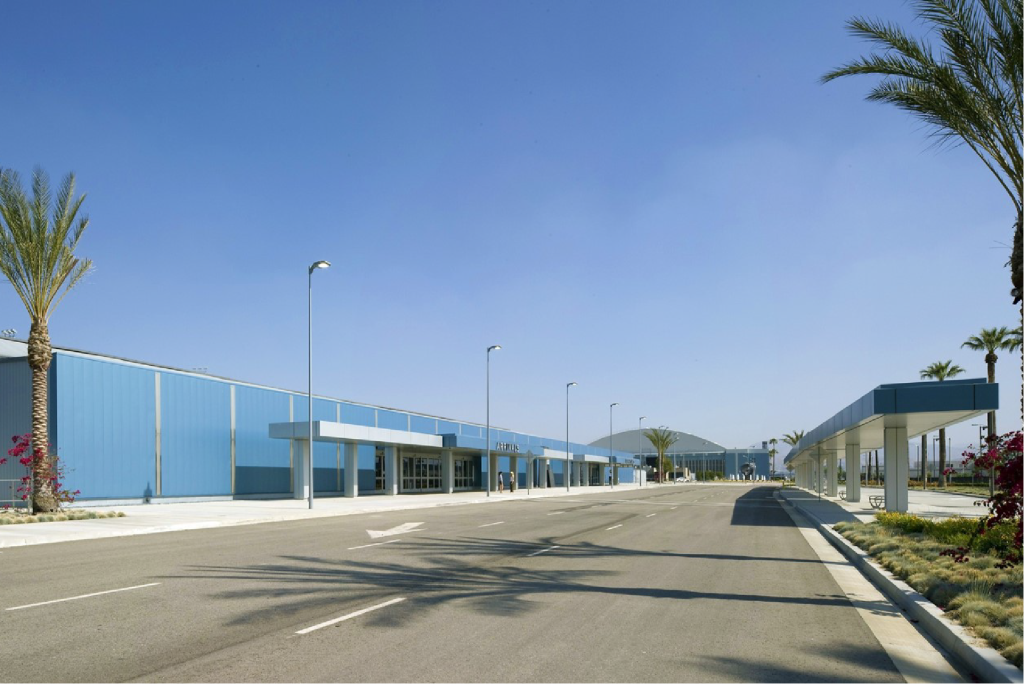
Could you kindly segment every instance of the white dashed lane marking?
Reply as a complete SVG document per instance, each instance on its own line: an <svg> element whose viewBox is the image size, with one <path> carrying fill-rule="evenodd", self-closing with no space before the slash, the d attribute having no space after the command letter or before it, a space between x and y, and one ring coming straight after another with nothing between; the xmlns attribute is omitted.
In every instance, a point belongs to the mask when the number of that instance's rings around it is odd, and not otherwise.
<svg viewBox="0 0 1024 684"><path fill-rule="evenodd" d="M104 591L71 597L7 608L7 611L17 610L63 602L70 601L92 597L108 594L127 591L159 585L161 583L148 583L150 584L139 585L123 588Z"/></svg>
<svg viewBox="0 0 1024 684"><path fill-rule="evenodd" d="M330 626L373 611L404 601L404 597L390 600L380 604L356 611L352 613L300 630L294 633L298 635L304 635L319 629Z"/></svg>

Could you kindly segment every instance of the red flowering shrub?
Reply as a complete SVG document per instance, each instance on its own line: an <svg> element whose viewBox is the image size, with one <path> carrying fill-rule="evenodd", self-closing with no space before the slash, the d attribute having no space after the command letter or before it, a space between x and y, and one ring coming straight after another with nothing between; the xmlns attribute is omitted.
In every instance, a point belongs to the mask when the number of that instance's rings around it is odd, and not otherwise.
<svg viewBox="0 0 1024 684"><path fill-rule="evenodd" d="M990 498L975 504L988 506L991 514L980 520L971 541L997 527L1012 525L1014 529L1013 540L1002 549L1003 557L999 567L1007 567L1021 563L1024 543L1024 520L1022 512L1022 445L1024 438L1020 430L989 439L986 448L979 453L964 451L963 465L974 463L975 468L995 471L995 493ZM968 560L969 546L943 550L942 555L950 556L958 563Z"/></svg>
<svg viewBox="0 0 1024 684"><path fill-rule="evenodd" d="M23 501L30 500L32 488L32 473L36 464L42 462L52 487L54 498L59 508L64 504L73 503L80 490L70 491L63 488L63 481L65 477L64 467L57 456L47 457L45 449L35 448L27 455L31 447L31 434L19 435L12 436L14 446L7 452L9 457L18 459L21 464L27 468L27 472L21 479L21 484L17 489ZM6 463L7 458L0 458L0 464Z"/></svg>

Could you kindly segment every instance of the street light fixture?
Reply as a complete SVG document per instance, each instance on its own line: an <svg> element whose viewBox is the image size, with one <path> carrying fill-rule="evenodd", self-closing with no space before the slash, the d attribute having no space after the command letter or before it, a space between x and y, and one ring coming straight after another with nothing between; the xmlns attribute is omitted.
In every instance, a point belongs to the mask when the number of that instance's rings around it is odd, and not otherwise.
<svg viewBox="0 0 1024 684"><path fill-rule="evenodd" d="M610 453L609 455L610 477L610 487L614 488L615 472L615 468L613 462L614 457L613 452L613 411L614 407L620 404L616 402L610 404L609 411L610 420L609 449Z"/></svg>
<svg viewBox="0 0 1024 684"><path fill-rule="evenodd" d="M642 423L647 417L642 415L639 419L639 432L638 436L639 448L640 467L637 474L638 482L638 486L641 486L643 483L645 468L643 446L643 440Z"/></svg>
<svg viewBox="0 0 1024 684"><path fill-rule="evenodd" d="M490 352L502 349L501 345L493 345L487 348L486 359L487 359L486 386L486 439L487 461L486 463L488 471L487 476L487 497L491 496L491 482L493 475L491 468L490 455L491 457L490 438L489 405L489 378Z"/></svg>
<svg viewBox="0 0 1024 684"><path fill-rule="evenodd" d="M570 451L569 434L569 389L572 387L577 386L577 382L569 382L566 386L566 451L564 477L566 486L566 491L570 492L570 485L569 470L570 466L569 455Z"/></svg>
<svg viewBox="0 0 1024 684"><path fill-rule="evenodd" d="M307 471L308 507L311 511L314 507L313 456L313 408L312 385L312 305L311 301L312 285L312 275L315 270L330 268L330 262L321 260L310 265L308 271L308 441L308 466Z"/></svg>

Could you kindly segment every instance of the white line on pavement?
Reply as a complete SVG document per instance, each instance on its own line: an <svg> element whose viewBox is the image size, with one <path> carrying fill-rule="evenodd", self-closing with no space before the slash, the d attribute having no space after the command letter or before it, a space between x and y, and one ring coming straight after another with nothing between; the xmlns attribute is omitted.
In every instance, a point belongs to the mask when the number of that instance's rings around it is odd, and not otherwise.
<svg viewBox="0 0 1024 684"><path fill-rule="evenodd" d="M653 513L646 516L647 518L652 517L656 515L656 513Z"/></svg>
<svg viewBox="0 0 1024 684"><path fill-rule="evenodd" d="M160 585L160 583L151 583L147 584L129 587L92 593L89 594L54 600L8 608L5 610L11 611L51 604L55 603L75 600L113 593L126 591Z"/></svg>
<svg viewBox="0 0 1024 684"><path fill-rule="evenodd" d="M504 524L504 521L498 521L500 522L495 522L482 525L479 526L480 528Z"/></svg>
<svg viewBox="0 0 1024 684"><path fill-rule="evenodd" d="M563 511L556 511L558 512L553 512L546 515L557 515L562 514L565 512Z"/></svg>
<svg viewBox="0 0 1024 684"><path fill-rule="evenodd" d="M373 543L368 544L354 547L350 547L346 550L353 550L382 545L395 543L403 540L400 539L389 540L389 541Z"/></svg>
<svg viewBox="0 0 1024 684"><path fill-rule="evenodd" d="M673 507L669 509L671 510L675 510L679 507L677 506L673 506Z"/></svg>
<svg viewBox="0 0 1024 684"><path fill-rule="evenodd" d="M325 627L333 625L341 622L367 613L405 600L406 598L402 597L387 601L383 603L363 609L354 612L307 628L298 631L294 634L303 635Z"/></svg>
<svg viewBox="0 0 1024 684"><path fill-rule="evenodd" d="M622 527L622 524L618 524L616 525L605 529L608 531L613 530L617 528Z"/></svg>
<svg viewBox="0 0 1024 684"><path fill-rule="evenodd" d="M528 557L535 556L555 549L560 548L557 544L548 548L537 551L528 555Z"/></svg>

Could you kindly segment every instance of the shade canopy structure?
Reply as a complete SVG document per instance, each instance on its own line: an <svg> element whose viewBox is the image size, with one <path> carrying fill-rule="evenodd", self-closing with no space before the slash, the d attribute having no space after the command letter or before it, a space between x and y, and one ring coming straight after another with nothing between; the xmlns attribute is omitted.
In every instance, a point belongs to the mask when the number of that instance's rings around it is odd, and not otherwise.
<svg viewBox="0 0 1024 684"><path fill-rule="evenodd" d="M910 439L965 421L998 408L998 383L987 383L985 378L956 380L887 384L880 385L805 434L784 459L785 468L797 472L798 484L824 490L824 472L828 473L828 495L835 495L836 457L842 451L847 459L857 458L866 450L885 449L886 510L905 511ZM847 478L847 499L859 500L859 478Z"/></svg>

